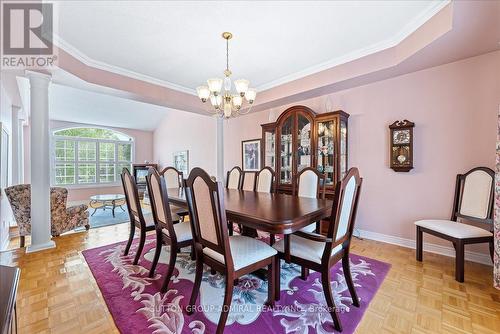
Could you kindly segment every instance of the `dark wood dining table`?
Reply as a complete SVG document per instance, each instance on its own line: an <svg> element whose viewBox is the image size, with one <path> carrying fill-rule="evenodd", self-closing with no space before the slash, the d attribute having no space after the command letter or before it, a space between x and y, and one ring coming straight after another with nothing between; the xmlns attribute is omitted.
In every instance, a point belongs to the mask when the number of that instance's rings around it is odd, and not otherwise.
<svg viewBox="0 0 500 334"><path fill-rule="evenodd" d="M332 201L326 199L306 198L277 193L264 193L249 191L225 189L224 198L227 220L237 222L250 229L254 229L274 234L285 234L285 250L287 254L285 258L289 257L289 235L308 225L330 216L332 207ZM168 188L169 202L177 206L187 208L187 203L184 192L184 188Z"/></svg>

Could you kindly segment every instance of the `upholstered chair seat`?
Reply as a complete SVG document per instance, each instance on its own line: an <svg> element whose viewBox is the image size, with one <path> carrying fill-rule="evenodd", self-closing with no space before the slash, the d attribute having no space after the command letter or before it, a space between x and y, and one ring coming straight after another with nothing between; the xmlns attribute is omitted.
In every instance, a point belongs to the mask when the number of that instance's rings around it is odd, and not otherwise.
<svg viewBox="0 0 500 334"><path fill-rule="evenodd" d="M325 247L326 243L311 240L295 235L290 235L290 255L294 257L300 258L311 261L316 263L321 264L322 257ZM279 252L284 253L285 249L284 242L284 238L276 243L273 247ZM332 251L331 255L332 257L342 250L342 245L337 245Z"/></svg>
<svg viewBox="0 0 500 334"><path fill-rule="evenodd" d="M277 254L277 251L265 243L259 240L244 236L237 235L229 237L229 241L230 249L233 260L235 271L265 259L273 256ZM203 252L204 254L223 264L225 263L223 254L217 252L209 248L204 247Z"/></svg>
<svg viewBox="0 0 500 334"><path fill-rule="evenodd" d="M188 240L192 240L192 234L191 229L190 222L186 221L187 222L181 222L173 225L175 232L177 240L177 242L187 241ZM166 234L165 235L169 236L169 234L168 229L164 228L163 227L162 232Z"/></svg>
<svg viewBox="0 0 500 334"><path fill-rule="evenodd" d="M479 227L474 226L454 221L446 220L422 220L415 222L415 225L426 228L433 231L455 238L460 239L472 238L481 237L489 237L493 235L491 232Z"/></svg>

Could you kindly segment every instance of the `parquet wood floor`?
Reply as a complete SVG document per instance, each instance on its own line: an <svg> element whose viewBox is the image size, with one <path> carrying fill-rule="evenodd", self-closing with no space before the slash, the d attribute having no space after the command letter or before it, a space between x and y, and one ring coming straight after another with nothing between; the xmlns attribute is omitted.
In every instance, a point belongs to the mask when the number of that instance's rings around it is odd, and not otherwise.
<svg viewBox="0 0 500 334"><path fill-rule="evenodd" d="M454 262L452 258L425 253L423 263L415 262L414 250L367 240L354 240L351 252L390 263L392 267L380 289L368 309L356 333L500 333L500 291L492 288L492 267L466 262L465 283L459 283L454 280ZM92 229L88 232L74 233L55 238L57 248L27 255L22 248L0 253L0 264L20 266L22 272L18 297L19 333L118 333L97 285L81 253L85 249L96 247L128 239L128 224ZM17 246L19 241L14 239L10 247Z"/></svg>

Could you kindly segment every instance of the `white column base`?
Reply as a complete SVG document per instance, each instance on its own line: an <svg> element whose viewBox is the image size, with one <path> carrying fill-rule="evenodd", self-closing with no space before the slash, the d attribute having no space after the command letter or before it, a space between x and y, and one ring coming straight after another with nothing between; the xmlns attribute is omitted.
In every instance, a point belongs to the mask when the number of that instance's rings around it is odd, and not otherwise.
<svg viewBox="0 0 500 334"><path fill-rule="evenodd" d="M43 244L32 245L28 245L25 252L27 253L31 253L40 251L53 248L56 248L56 246L55 242L51 240L51 241L48 242Z"/></svg>

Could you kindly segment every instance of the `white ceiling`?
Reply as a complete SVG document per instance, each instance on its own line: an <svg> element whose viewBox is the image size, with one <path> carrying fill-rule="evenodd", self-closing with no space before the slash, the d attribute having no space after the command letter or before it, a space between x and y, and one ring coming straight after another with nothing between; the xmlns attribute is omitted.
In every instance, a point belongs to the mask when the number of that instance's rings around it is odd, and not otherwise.
<svg viewBox="0 0 500 334"><path fill-rule="evenodd" d="M167 108L163 107L114 96L61 85L53 83L50 87L49 103L50 119L103 126L119 127L150 131L155 129L163 117L171 110Z"/></svg>
<svg viewBox="0 0 500 334"><path fill-rule="evenodd" d="M251 80L251 85L260 89L266 89L392 46L411 33L440 9L449 1L340 1L242 2L238 1L226 2L167 2L133 1L127 2L105 1L61 1L57 3L59 45L88 63L124 74L157 81L169 87L191 92L208 78L216 76L221 78L225 65L225 44L220 35L223 31L232 31L234 36L230 43L230 64L234 78L243 77Z"/></svg>

